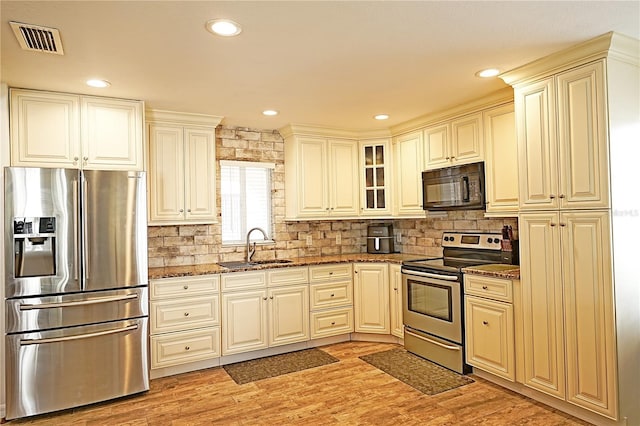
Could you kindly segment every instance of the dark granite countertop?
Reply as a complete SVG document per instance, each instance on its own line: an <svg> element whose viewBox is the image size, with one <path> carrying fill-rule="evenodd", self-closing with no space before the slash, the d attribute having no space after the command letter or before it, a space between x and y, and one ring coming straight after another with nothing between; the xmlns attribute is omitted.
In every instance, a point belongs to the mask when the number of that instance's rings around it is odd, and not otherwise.
<svg viewBox="0 0 640 426"><path fill-rule="evenodd" d="M520 269L518 265L498 264L490 264L486 265L481 265L463 268L463 272L466 273L487 276L499 278L512 279L520 279Z"/></svg>
<svg viewBox="0 0 640 426"><path fill-rule="evenodd" d="M252 271L279 268L287 268L301 266L317 265L335 263L360 262L383 262L399 264L406 260L422 259L428 256L421 255L407 255L398 253L386 254L377 254L360 253L356 254L317 256L311 257L289 258L291 262L283 263L268 263L235 268L232 269L223 267L216 263L210 264L159 267L149 268L149 279L155 279L186 276L192 276L243 271Z"/></svg>

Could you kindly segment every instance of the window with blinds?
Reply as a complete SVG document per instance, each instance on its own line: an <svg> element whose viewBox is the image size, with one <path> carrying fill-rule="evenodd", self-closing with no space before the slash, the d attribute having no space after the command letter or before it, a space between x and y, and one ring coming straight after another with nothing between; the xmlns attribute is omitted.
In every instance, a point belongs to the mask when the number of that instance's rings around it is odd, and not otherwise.
<svg viewBox="0 0 640 426"><path fill-rule="evenodd" d="M221 194L222 244L245 244L247 231L255 227L260 227L266 232L268 237L272 240L272 219L271 208L272 204L271 191L271 177L272 171L276 166L272 163L264 163L233 161L220 161L221 171ZM251 236L252 241L264 241L263 235L259 232L254 232Z"/></svg>

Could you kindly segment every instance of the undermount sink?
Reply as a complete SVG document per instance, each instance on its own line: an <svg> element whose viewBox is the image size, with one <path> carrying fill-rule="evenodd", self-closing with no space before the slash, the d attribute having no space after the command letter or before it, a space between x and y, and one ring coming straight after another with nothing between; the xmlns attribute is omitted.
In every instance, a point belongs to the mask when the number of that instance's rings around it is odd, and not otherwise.
<svg viewBox="0 0 640 426"><path fill-rule="evenodd" d="M259 260L247 262L245 261L239 261L219 262L218 265L225 268L230 269L238 269L261 265L280 264L288 263L292 263L292 261L287 259L274 259L270 260Z"/></svg>

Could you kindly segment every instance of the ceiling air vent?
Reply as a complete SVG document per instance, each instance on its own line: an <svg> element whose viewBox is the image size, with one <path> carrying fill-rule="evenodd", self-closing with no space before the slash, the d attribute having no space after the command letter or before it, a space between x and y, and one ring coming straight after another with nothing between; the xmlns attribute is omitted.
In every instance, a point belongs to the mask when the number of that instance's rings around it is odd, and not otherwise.
<svg viewBox="0 0 640 426"><path fill-rule="evenodd" d="M14 22L9 22L19 43L23 50L43 52L64 55L59 31L56 29L33 25Z"/></svg>

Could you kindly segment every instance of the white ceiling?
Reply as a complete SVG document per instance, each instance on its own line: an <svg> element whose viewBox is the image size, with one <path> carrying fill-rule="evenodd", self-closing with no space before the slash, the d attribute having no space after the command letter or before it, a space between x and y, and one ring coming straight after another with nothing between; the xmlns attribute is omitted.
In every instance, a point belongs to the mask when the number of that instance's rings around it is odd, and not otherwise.
<svg viewBox="0 0 640 426"><path fill-rule="evenodd" d="M150 108L211 114L225 117L222 124L274 130L290 123L311 124L354 130L378 130L477 98L507 86L499 79L478 79L473 73L487 67L497 67L505 71L612 30L640 39L640 1L501 1L393 1L283 2L261 1L1 1L1 80L11 86L140 99ZM9 20L58 28L61 33L65 56L21 51L9 25ZM204 29L205 21L215 18L228 18L240 23L244 31L236 38L215 37ZM92 89L83 84L90 77L107 78L113 85L106 89ZM376 122L371 116L384 111L392 116L385 122ZM277 117L262 117L261 111L268 108L281 111Z"/></svg>

